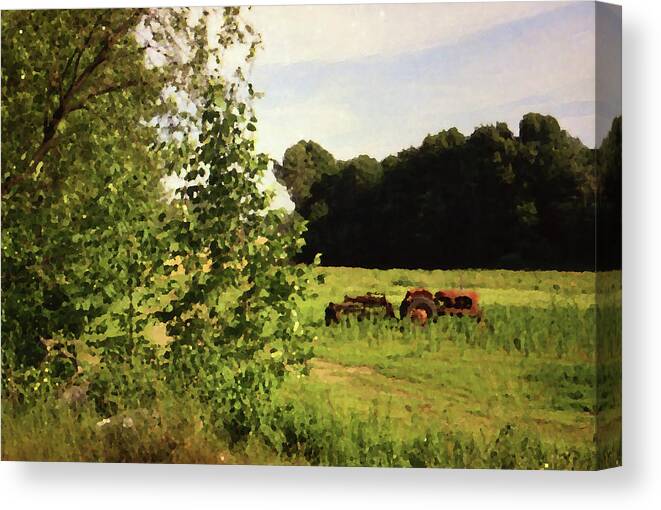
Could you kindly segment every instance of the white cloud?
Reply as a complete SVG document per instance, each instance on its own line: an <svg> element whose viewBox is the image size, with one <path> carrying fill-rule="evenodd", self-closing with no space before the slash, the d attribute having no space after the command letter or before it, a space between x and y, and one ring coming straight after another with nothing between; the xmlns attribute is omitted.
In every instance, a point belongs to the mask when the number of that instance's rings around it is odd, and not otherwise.
<svg viewBox="0 0 661 510"><path fill-rule="evenodd" d="M285 148L290 146L301 140L323 140L327 143L332 142L332 138L353 131L360 121L356 114L347 106L337 102L323 92L304 101L293 101L282 103L269 102L266 97L256 105L256 112L259 120L256 144L259 151L266 153L277 159L281 159Z"/></svg>
<svg viewBox="0 0 661 510"><path fill-rule="evenodd" d="M466 4L273 7L260 7L255 10L262 18L256 28L263 33L267 44L263 59L255 62L254 82L266 95L256 105L259 120L258 148L280 160L285 149L300 139L314 139L342 160L363 153L379 158L420 143L426 134L455 126L468 135L477 125L505 121L515 133L522 115L530 111L554 115L564 128L590 146L594 143L594 92L595 74L594 4L583 2L547 3ZM316 27L324 26L323 38Z"/></svg>
<svg viewBox="0 0 661 510"><path fill-rule="evenodd" d="M505 4L499 3L386 4L351 5L265 6L256 6L245 14L262 35L264 47L256 59L260 64L289 64L310 61L334 62L375 55L391 55L433 47L441 44L452 43L462 38L498 25L556 9L564 3L558 2L509 2Z"/></svg>

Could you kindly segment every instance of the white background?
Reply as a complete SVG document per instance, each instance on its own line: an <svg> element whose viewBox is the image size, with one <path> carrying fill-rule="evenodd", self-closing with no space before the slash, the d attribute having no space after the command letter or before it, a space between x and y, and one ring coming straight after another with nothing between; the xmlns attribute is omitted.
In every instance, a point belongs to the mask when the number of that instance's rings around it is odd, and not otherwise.
<svg viewBox="0 0 661 510"><path fill-rule="evenodd" d="M661 315L659 265L661 254L659 239L661 152L659 96L661 92L661 47L661 3L650 0L623 0L624 92L624 385L624 467L597 473L321 468L70 464L0 463L0 499L5 508L76 508L113 509L141 507L161 509L188 507L289 508L483 508L487 509L546 508L661 508L661 468L660 385L661 341L659 322ZM205 2L135 0L131 1L0 1L1 8L142 6L147 5L205 5Z"/></svg>

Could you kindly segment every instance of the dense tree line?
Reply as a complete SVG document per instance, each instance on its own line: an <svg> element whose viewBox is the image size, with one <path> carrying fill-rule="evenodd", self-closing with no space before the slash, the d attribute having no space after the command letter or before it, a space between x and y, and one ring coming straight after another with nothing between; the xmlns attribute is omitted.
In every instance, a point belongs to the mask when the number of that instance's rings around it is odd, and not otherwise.
<svg viewBox="0 0 661 510"><path fill-rule="evenodd" d="M347 161L336 161L330 153L314 142L301 141L286 150L282 165L276 166L276 175L289 190L297 212L309 222L302 260L309 261L319 252L325 265L420 268L534 268L594 270L597 259L600 270L621 267L621 117L615 119L609 134L598 149L588 148L561 128L554 117L529 112L519 123L519 136L515 136L505 123L478 127L468 138L454 128L427 136L419 147L406 149L381 161L362 155ZM595 255L595 241L599 249L599 259Z"/></svg>

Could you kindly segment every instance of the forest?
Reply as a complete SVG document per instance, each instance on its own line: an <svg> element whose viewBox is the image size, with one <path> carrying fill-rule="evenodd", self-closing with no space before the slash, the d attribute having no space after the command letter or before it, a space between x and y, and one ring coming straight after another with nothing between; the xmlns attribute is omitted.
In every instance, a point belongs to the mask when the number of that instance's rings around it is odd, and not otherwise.
<svg viewBox="0 0 661 510"><path fill-rule="evenodd" d="M380 161L364 154L341 162L317 143L303 140L287 149L282 164L276 166L276 175L288 189L298 212L308 223L305 247L299 260L311 261L316 253L322 253L323 265L380 268L468 268L598 270L619 268L621 263L621 117L614 119L610 132L597 149L590 149L566 132L552 116L528 112L519 123L519 136L515 136L504 122L477 127L469 137L452 128L425 137L420 146L405 149ZM595 235L598 246L599 259L595 255Z"/></svg>

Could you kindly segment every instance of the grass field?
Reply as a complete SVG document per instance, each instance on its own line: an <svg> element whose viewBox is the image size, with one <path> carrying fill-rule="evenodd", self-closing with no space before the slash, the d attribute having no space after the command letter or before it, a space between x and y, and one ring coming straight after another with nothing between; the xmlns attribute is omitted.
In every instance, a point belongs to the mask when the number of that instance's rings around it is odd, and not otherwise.
<svg viewBox="0 0 661 510"><path fill-rule="evenodd" d="M531 438L560 455L572 450L597 456L597 440L619 463L620 379L620 355L619 274L600 275L602 287L609 293L600 297L599 304L606 313L596 318L595 273L482 271L441 271L371 270L351 268L323 268L327 281L317 289L318 297L302 306L303 319L315 328L315 356L309 378L290 380L283 396L342 423L357 422L406 441L434 432L461 433L485 445L494 444L503 433L514 429L523 442ZM470 318L442 317L424 327L408 322L381 320L326 327L321 320L323 307L330 301L340 302L345 294L361 294L371 290L385 293L396 309L408 287L445 288L470 288L479 291L486 320L480 323ZM597 434L596 411L601 412L599 426L606 434ZM476 467L490 465L475 458ZM603 395L597 399L597 379ZM599 327L600 345L594 344ZM567 466L560 458L556 467ZM597 364L597 346L601 355ZM537 467L549 467L548 461Z"/></svg>
<svg viewBox="0 0 661 510"><path fill-rule="evenodd" d="M200 413L183 395L158 404L158 422L127 439L125 431L99 437L94 424L103 418L87 408L77 417L48 406L17 414L3 407L3 458L178 462L215 462L387 466L490 467L541 469L590 469L621 464L620 273L600 274L597 295L595 273L484 271L371 270L355 268L318 268L326 282L311 289L316 296L300 304L299 318L313 335L314 353L308 376L290 377L275 396L274 414L263 425L259 437L231 447L200 428L190 417ZM383 292L396 308L409 287L473 289L480 293L484 319L480 324L472 318L442 317L424 328L409 321L373 320L325 327L323 310L328 302L369 291ZM39 434L48 421L50 443ZM163 342L161 329L156 329L155 340Z"/></svg>

